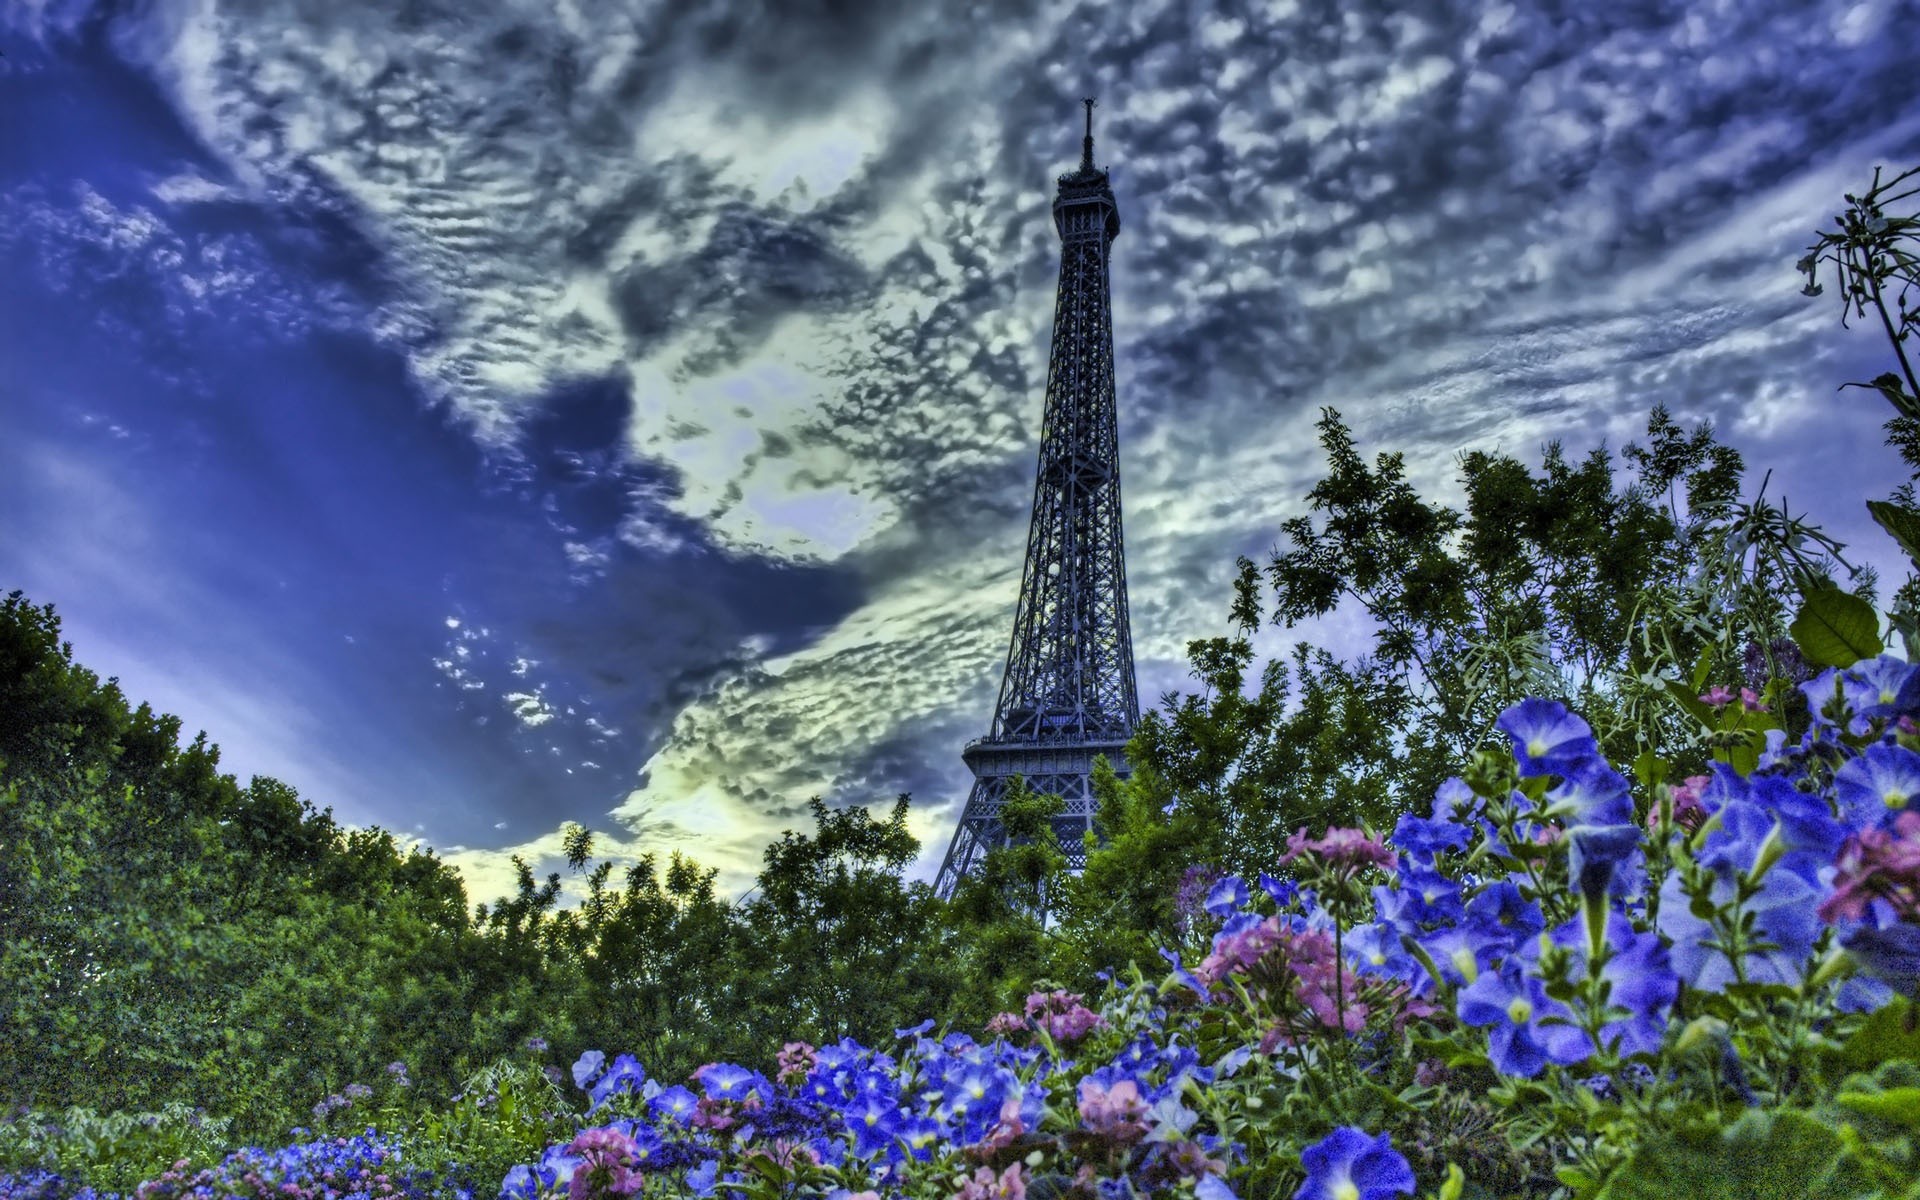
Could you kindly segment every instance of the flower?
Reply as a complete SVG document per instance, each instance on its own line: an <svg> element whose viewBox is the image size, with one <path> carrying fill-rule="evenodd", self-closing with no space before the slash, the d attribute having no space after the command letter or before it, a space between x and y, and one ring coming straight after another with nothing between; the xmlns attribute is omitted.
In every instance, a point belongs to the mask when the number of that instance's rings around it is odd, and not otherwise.
<svg viewBox="0 0 1920 1200"><path fill-rule="evenodd" d="M1635 818L1629 782L1602 759L1595 758L1571 764L1562 773L1563 781L1545 794L1550 815L1565 815L1569 825L1617 825L1629 823Z"/></svg>
<svg viewBox="0 0 1920 1200"><path fill-rule="evenodd" d="M1078 1088L1078 1110L1083 1126L1091 1132L1118 1145L1126 1145L1136 1141L1148 1131L1144 1121L1148 1107L1140 1093L1138 1083L1132 1079L1122 1079L1108 1085L1092 1077L1082 1078Z"/></svg>
<svg viewBox="0 0 1920 1200"><path fill-rule="evenodd" d="M572 1075L577 1087L585 1090L591 1081L598 1076L606 1060L604 1052L597 1050L589 1050L584 1052L572 1067Z"/></svg>
<svg viewBox="0 0 1920 1200"><path fill-rule="evenodd" d="M1320 839L1308 839L1304 827L1289 837L1286 851L1278 861L1284 865L1306 853L1318 858L1337 870L1357 870L1372 864L1392 871L1398 864L1397 856L1376 838L1360 829L1330 828Z"/></svg>
<svg viewBox="0 0 1920 1200"><path fill-rule="evenodd" d="M1571 714L1564 705L1554 701L1529 698L1507 709L1496 719L1496 726L1511 739L1522 777L1552 773L1566 775L1570 769L1598 756L1598 745L1585 721Z"/></svg>
<svg viewBox="0 0 1920 1200"><path fill-rule="evenodd" d="M1392 1148L1389 1136L1384 1133L1372 1138L1356 1127L1341 1127L1304 1151L1301 1157L1307 1178L1295 1195L1295 1200L1390 1200L1393 1196L1414 1191L1415 1181L1409 1162Z"/></svg>
<svg viewBox="0 0 1920 1200"><path fill-rule="evenodd" d="M1548 1062L1567 1064L1579 1062L1590 1056L1593 1048L1586 1034L1571 1022L1571 1015L1565 1006L1549 998L1540 979L1523 973L1519 964L1509 960L1498 972L1487 971L1460 992L1457 1004L1458 1017L1467 1025L1492 1026L1489 1032L1489 1055L1497 1072L1528 1078L1538 1074Z"/></svg>
<svg viewBox="0 0 1920 1200"><path fill-rule="evenodd" d="M1672 1006L1678 998L1679 979L1670 967L1669 954L1657 933L1637 933L1626 916L1617 911L1609 912L1605 932L1609 952L1599 975L1608 984L1607 1005L1614 1018L1600 1026L1601 1041L1618 1055L1653 1053L1659 1049ZM1572 978L1582 978L1587 972L1587 935L1582 919L1576 918L1554 931L1553 942L1569 951L1569 971Z"/></svg>
<svg viewBox="0 0 1920 1200"><path fill-rule="evenodd" d="M1906 810L1898 813L1889 828L1867 829L1848 838L1835 862L1834 892L1818 906L1818 916L1829 923L1863 920L1870 900L1883 899L1898 919L1920 922L1920 811Z"/></svg>
<svg viewBox="0 0 1920 1200"><path fill-rule="evenodd" d="M1729 705L1734 699L1733 693L1723 685L1715 685L1709 691L1698 696L1699 702L1717 711Z"/></svg>
<svg viewBox="0 0 1920 1200"><path fill-rule="evenodd" d="M1227 876L1214 883L1207 895L1204 905L1207 912L1215 917L1224 919L1243 910L1248 903L1249 893L1244 881L1237 876Z"/></svg>
<svg viewBox="0 0 1920 1200"><path fill-rule="evenodd" d="M1920 795L1920 755L1899 746L1877 743L1840 767L1834 776L1834 791L1842 822L1848 829L1857 831L1879 824L1895 811L1913 806Z"/></svg>

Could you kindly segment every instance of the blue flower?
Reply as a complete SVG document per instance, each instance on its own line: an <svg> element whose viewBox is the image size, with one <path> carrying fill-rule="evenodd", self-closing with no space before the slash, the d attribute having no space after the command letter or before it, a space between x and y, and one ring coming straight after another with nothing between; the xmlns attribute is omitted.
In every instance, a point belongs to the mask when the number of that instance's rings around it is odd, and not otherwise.
<svg viewBox="0 0 1920 1200"><path fill-rule="evenodd" d="M1261 888L1273 901L1277 907L1284 908L1291 904L1298 894L1298 889L1294 882L1279 880L1263 871L1258 877L1258 883Z"/></svg>
<svg viewBox="0 0 1920 1200"><path fill-rule="evenodd" d="M1821 924L1815 910L1822 892L1797 872L1775 868L1762 877L1760 892L1747 901L1743 909L1751 918L1750 938L1755 942L1742 956L1742 968L1747 982L1798 985ZM1670 874L1661 890L1657 927L1672 943L1671 966L1685 984L1702 991L1719 992L1736 979L1732 961L1718 943L1726 935L1706 919L1694 915L1679 871ZM1706 900L1718 909L1731 905L1737 893L1738 875L1753 864L1751 848L1743 855L1728 855L1717 866Z"/></svg>
<svg viewBox="0 0 1920 1200"><path fill-rule="evenodd" d="M897 1104L890 1099L875 1095L866 1095L844 1110L843 1117L847 1126L854 1133L856 1154L870 1156L890 1147L902 1123Z"/></svg>
<svg viewBox="0 0 1920 1200"><path fill-rule="evenodd" d="M1496 719L1496 726L1511 739L1515 757L1523 777L1550 773L1564 775L1599 755L1598 746L1586 722L1568 711L1564 705L1554 701L1529 698L1507 709Z"/></svg>
<svg viewBox="0 0 1920 1200"><path fill-rule="evenodd" d="M1415 1179L1408 1161L1392 1148L1388 1134L1371 1137L1356 1127L1342 1127L1302 1152L1302 1165L1308 1175L1293 1200L1391 1200L1394 1195L1414 1192Z"/></svg>
<svg viewBox="0 0 1920 1200"><path fill-rule="evenodd" d="M1205 910L1217 918L1225 918L1244 909L1248 903L1249 895L1247 887L1241 878L1229 875L1219 880L1211 889L1204 903Z"/></svg>
<svg viewBox="0 0 1920 1200"><path fill-rule="evenodd" d="M1910 995L1920 988L1920 925L1903 922L1889 922L1878 925L1863 923L1841 934L1840 943L1868 975L1889 985L1899 993Z"/></svg>
<svg viewBox="0 0 1920 1200"><path fill-rule="evenodd" d="M1360 972L1381 975L1408 983L1416 982L1423 971L1417 960L1406 951L1399 939L1399 932L1388 924L1375 923L1358 926L1346 932L1342 947Z"/></svg>
<svg viewBox="0 0 1920 1200"><path fill-rule="evenodd" d="M645 1072L631 1054L622 1054L616 1058L612 1067L592 1087L590 1093L593 1108L597 1108L616 1092L636 1090L645 1080Z"/></svg>
<svg viewBox="0 0 1920 1200"><path fill-rule="evenodd" d="M1840 704L1848 713L1847 730L1856 735L1866 733L1873 719L1891 721L1902 715L1911 715L1920 709L1920 667L1883 654L1874 660L1865 660L1843 670L1830 669L1800 687L1819 725L1833 725L1828 711L1838 689Z"/></svg>
<svg viewBox="0 0 1920 1200"><path fill-rule="evenodd" d="M1563 815L1567 825L1625 825L1634 822L1634 809L1629 782L1603 760L1596 757L1565 767L1562 782L1546 793L1545 802Z"/></svg>
<svg viewBox="0 0 1920 1200"><path fill-rule="evenodd" d="M1472 831L1466 826L1453 821L1428 819L1406 814L1399 819L1390 837L1391 842L1406 853L1430 859L1443 851L1464 849L1470 840Z"/></svg>
<svg viewBox="0 0 1920 1200"><path fill-rule="evenodd" d="M577 1087L584 1089L588 1087L589 1082L597 1076L605 1063L606 1055L601 1050L588 1050L572 1065L572 1075Z"/></svg>
<svg viewBox="0 0 1920 1200"><path fill-rule="evenodd" d="M697 1109L698 1101L694 1093L683 1086L677 1085L656 1094L650 1102L650 1109L656 1116L668 1118L683 1124L689 1120Z"/></svg>
<svg viewBox="0 0 1920 1200"><path fill-rule="evenodd" d="M685 1185L694 1190L695 1194L702 1197L711 1195L715 1188L719 1164L717 1159L707 1159L697 1166L689 1169L684 1177Z"/></svg>
<svg viewBox="0 0 1920 1200"><path fill-rule="evenodd" d="M1866 748L1864 753L1841 766L1834 776L1834 789L1842 823L1852 832L1880 826L1892 813L1916 806L1916 797L1920 797L1920 755L1896 745L1877 743Z"/></svg>
<svg viewBox="0 0 1920 1200"><path fill-rule="evenodd" d="M701 1082L707 1098L714 1100L742 1101L755 1090L754 1085L758 1077L755 1073L743 1067L729 1063L717 1063L703 1067L696 1074L697 1079Z"/></svg>
<svg viewBox="0 0 1920 1200"><path fill-rule="evenodd" d="M1508 879L1500 879L1484 888L1466 906L1466 918L1482 931L1503 937L1508 951L1517 950L1524 941L1538 935L1545 927L1544 916L1538 904L1527 899L1516 884Z"/></svg>
<svg viewBox="0 0 1920 1200"><path fill-rule="evenodd" d="M1670 966L1669 955L1657 932L1636 933L1629 919L1617 910L1609 913L1605 932L1610 953L1600 973L1607 986L1608 1008L1619 1012L1601 1026L1601 1040L1620 1056L1658 1051L1672 1006L1678 997L1679 979ZM1587 937L1583 920L1576 918L1554 931L1553 941L1569 950L1570 978L1583 978L1587 970Z"/></svg>
<svg viewBox="0 0 1920 1200"><path fill-rule="evenodd" d="M1641 828L1634 824L1581 825L1568 829L1570 876L1577 894L1590 904L1604 904L1606 897L1616 890L1616 882L1625 878L1620 870L1640 848Z"/></svg>
<svg viewBox="0 0 1920 1200"><path fill-rule="evenodd" d="M897 1039L917 1038L932 1030L936 1023L933 1019L929 1018L914 1026L896 1029L893 1036Z"/></svg>
<svg viewBox="0 0 1920 1200"><path fill-rule="evenodd" d="M1510 960L1497 972L1487 971L1460 992L1457 1005L1458 1017L1468 1025L1492 1026L1489 1032L1489 1056L1497 1072L1528 1078L1538 1074L1547 1063L1572 1064L1588 1059L1593 1048L1586 1034L1571 1022L1571 1015L1565 1007L1547 996L1540 980L1522 972L1518 963Z"/></svg>

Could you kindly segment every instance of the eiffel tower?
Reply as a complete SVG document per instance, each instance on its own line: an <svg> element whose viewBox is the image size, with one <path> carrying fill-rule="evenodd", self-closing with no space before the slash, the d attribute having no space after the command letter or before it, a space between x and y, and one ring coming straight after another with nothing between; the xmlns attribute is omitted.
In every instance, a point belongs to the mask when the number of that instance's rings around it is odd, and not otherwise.
<svg viewBox="0 0 1920 1200"><path fill-rule="evenodd" d="M1077 171L1060 177L1053 212L1062 252L1034 500L1023 577L1006 666L990 733L967 744L962 754L975 782L935 883L937 894L950 897L960 878L976 871L985 853L1006 841L999 813L1011 779L1022 775L1030 792L1062 796L1066 806L1053 828L1073 870L1085 867L1084 832L1091 828L1098 804L1090 786L1093 761L1103 754L1121 778L1129 774L1121 752L1139 717L1126 592L1109 285L1110 247L1121 226L1107 173L1093 166L1092 100L1087 98L1082 160Z"/></svg>

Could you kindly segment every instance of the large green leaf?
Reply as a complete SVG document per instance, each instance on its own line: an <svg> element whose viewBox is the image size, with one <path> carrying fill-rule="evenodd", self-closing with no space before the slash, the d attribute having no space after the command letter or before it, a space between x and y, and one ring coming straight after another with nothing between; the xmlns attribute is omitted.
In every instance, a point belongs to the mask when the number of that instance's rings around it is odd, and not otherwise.
<svg viewBox="0 0 1920 1200"><path fill-rule="evenodd" d="M1737 1197L1741 1200L1853 1200L1878 1194L1858 1162L1846 1150L1837 1130L1798 1112L1768 1112L1753 1110L1724 1130L1703 1130L1657 1138L1644 1143L1610 1178L1595 1200L1681 1200Z"/></svg>
<svg viewBox="0 0 1920 1200"><path fill-rule="evenodd" d="M1877 523L1893 537L1913 562L1920 565L1920 510L1886 501L1867 501L1867 508Z"/></svg>
<svg viewBox="0 0 1920 1200"><path fill-rule="evenodd" d="M1884 648L1878 632L1879 621L1873 607L1865 600L1835 588L1828 587L1814 590L1806 596L1789 632L1807 660L1819 666L1848 667L1861 660L1879 655Z"/></svg>

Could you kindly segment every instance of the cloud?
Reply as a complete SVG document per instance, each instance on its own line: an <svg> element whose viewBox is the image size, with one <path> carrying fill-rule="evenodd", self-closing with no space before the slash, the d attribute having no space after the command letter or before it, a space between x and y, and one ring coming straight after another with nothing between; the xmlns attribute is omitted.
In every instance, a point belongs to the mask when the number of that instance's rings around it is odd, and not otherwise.
<svg viewBox="0 0 1920 1200"><path fill-rule="evenodd" d="M544 404L585 380L620 392L618 461L579 459L581 502L613 506L610 522L555 515L579 586L616 587L620 564L702 552L782 564L830 564L861 579L859 605L805 631L804 645L754 649L691 670L643 782L613 813L638 843L686 846L741 880L770 832L815 792L851 801L894 780L950 780L915 816L936 856L965 781L949 739L986 726L1011 619L1040 415L1057 248L1048 217L1052 177L1078 154L1077 97L1099 93L1099 159L1112 164L1125 227L1114 256L1114 304L1135 643L1143 677L1177 679L1185 639L1219 627L1232 555L1260 554L1320 469L1311 423L1320 405L1340 407L1367 449L1404 448L1416 484L1449 496L1456 452L1472 444L1530 456L1550 437L1578 446L1631 438L1654 402L1785 452L1782 476L1813 470L1789 442L1843 425L1856 442L1881 418L1831 400L1844 357L1831 310L1801 301L1790 265L1826 212L1882 158L1911 159L1920 145L1896 3L1751 3L1713 8L1309 0L1242 6L1052 4L975 16L970 6L488 3L443 20L384 5L194 0L116 24L119 45L154 71L195 131L255 197L347 212L381 253L398 289L368 323L406 353L416 380L501 456L521 455ZM69 239L100 246L143 237L138 212L118 209ZM199 197L197 185L172 183L169 204ZM768 601L767 629L795 634Z"/></svg>

